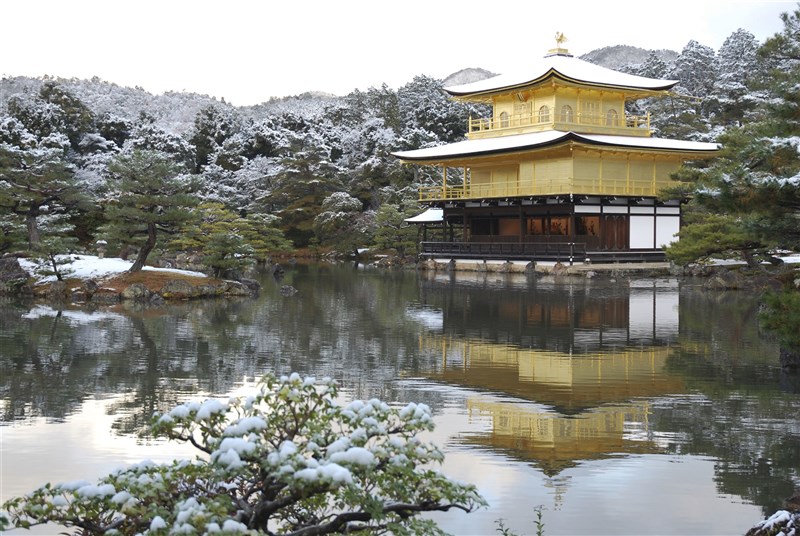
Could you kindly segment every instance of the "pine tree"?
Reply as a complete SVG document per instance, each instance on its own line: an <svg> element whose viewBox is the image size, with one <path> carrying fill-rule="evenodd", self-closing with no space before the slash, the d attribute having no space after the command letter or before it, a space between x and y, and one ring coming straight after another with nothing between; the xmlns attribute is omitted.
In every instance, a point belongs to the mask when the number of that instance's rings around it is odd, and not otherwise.
<svg viewBox="0 0 800 536"><path fill-rule="evenodd" d="M406 223L405 219L414 215L420 211L418 207L409 207L404 210L401 206L385 202L378 210L376 214L376 230L374 236L374 246L380 250L387 250L394 249L399 257L403 257L409 253L416 251L418 232L417 226Z"/></svg>
<svg viewBox="0 0 800 536"><path fill-rule="evenodd" d="M227 270L241 271L256 262L265 262L269 253L289 250L291 245L274 225L278 219L264 215L253 214L243 217L217 202L206 202L200 204L193 209L195 217L184 225L177 237L168 244L170 250L195 252L203 255L203 263L213 270L215 276L219 277Z"/></svg>
<svg viewBox="0 0 800 536"><path fill-rule="evenodd" d="M39 218L44 215L64 214L78 206L84 199L75 182L73 168L64 160L62 151L56 150L26 150L0 145L0 208L23 219L26 229L28 248L35 249L40 241Z"/></svg>
<svg viewBox="0 0 800 536"><path fill-rule="evenodd" d="M275 178L275 187L268 206L260 206L258 211L277 214L281 219L281 227L287 237L298 247L306 247L313 236L313 220L321 211L322 201L330 194L341 189L341 184L338 174L339 169L326 158L329 151L316 136L297 136L291 145L291 154L281 160L281 169Z"/></svg>
<svg viewBox="0 0 800 536"><path fill-rule="evenodd" d="M739 125L747 114L757 103L751 95L754 80L758 80L759 64L757 55L758 44L752 33L739 29L728 37L719 50L717 57L717 76L710 96L716 115L715 123L725 125Z"/></svg>
<svg viewBox="0 0 800 536"><path fill-rule="evenodd" d="M129 245L135 238L143 239L137 258L129 270L135 273L143 268L149 255L156 245L159 233L174 234L192 217L190 208L196 204L196 199L192 194L195 187L192 178L184 174L182 167L166 154L158 152L137 150L129 154L120 154L108 168L116 187L117 197L106 209L108 224L106 228L111 234Z"/></svg>
<svg viewBox="0 0 800 536"><path fill-rule="evenodd" d="M314 218L314 233L322 245L329 245L343 252L349 252L358 257L358 249L368 244L374 231L374 215L370 212L362 212L362 203L357 199L344 192L335 192L323 200L320 213Z"/></svg>
<svg viewBox="0 0 800 536"><path fill-rule="evenodd" d="M212 105L200 110L195 118L194 129L190 139L195 148L195 172L200 172L204 166L213 163L212 158L223 146L224 142L240 131L240 119L233 113L219 106Z"/></svg>
<svg viewBox="0 0 800 536"><path fill-rule="evenodd" d="M36 271L40 276L55 276L57 280L61 281L73 271L68 267L74 262L70 254L78 248L78 239L73 235L74 227L63 215L56 214L41 218L42 238L33 250L33 256L39 260Z"/></svg>
<svg viewBox="0 0 800 536"><path fill-rule="evenodd" d="M752 259L783 249L800 250L800 227L797 222L800 217L800 94L797 90L797 81L800 77L800 34L797 30L800 13L799 8L794 14L784 16L784 30L766 42L758 52L767 64L781 67L771 73L772 82L766 89L768 97L754 115L760 119L729 130L720 138L724 152L709 169L700 173L693 204L697 211L693 216L697 221L683 229L680 234L682 244L676 247L686 251L694 241L708 239L696 230L712 221L717 213L735 224L726 231L730 236L739 235L738 241L748 245L740 249L743 257Z"/></svg>

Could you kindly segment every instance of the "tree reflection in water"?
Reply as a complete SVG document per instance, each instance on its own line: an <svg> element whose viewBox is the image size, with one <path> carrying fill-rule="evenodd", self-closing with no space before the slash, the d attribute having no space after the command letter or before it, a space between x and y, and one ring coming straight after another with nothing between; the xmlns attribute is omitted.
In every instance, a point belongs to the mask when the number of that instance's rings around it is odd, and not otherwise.
<svg viewBox="0 0 800 536"><path fill-rule="evenodd" d="M448 441L451 447L506 456L540 472L544 488L566 500L569 490L582 485L576 471L590 461L642 455L699 456L713 458L716 490L760 506L764 513L772 511L800 480L797 461L800 457L797 383L780 370L777 343L760 332L757 319L758 299L747 294L703 292L694 283L663 280L560 279L491 273L435 274L383 271L332 265L287 266L282 282L264 274L262 295L255 300L187 302L161 308L117 307L89 310L73 307L30 306L6 300L0 308L0 388L3 425L64 421L89 398L116 397L106 410L114 414L113 433L127 436L140 433L153 413L198 396L225 396L246 381L268 371L280 374L291 372L337 378L348 397L425 402L439 415L453 410L487 424L486 428L456 431ZM281 285L293 285L299 293L287 298L280 295Z"/></svg>

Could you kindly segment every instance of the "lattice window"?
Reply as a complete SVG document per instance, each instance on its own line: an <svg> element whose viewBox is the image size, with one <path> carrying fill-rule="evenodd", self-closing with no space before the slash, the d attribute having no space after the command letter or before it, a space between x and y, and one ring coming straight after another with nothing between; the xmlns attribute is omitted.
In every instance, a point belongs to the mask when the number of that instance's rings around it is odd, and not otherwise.
<svg viewBox="0 0 800 536"><path fill-rule="evenodd" d="M541 123L545 123L550 121L550 109L548 105L544 105L539 108L538 117L538 121Z"/></svg>

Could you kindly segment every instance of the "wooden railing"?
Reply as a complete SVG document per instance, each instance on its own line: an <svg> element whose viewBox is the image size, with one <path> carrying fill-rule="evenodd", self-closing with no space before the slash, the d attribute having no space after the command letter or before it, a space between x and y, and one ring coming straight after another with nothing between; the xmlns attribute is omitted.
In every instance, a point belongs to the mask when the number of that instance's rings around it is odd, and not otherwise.
<svg viewBox="0 0 800 536"><path fill-rule="evenodd" d="M666 257L662 249L638 250L601 250L598 245L580 241L570 242L551 241L537 235L537 240L518 241L520 237L505 237L515 239L502 241L495 237L492 241L460 242L421 242L419 248L420 256L424 258L451 258L471 259L555 261L573 263L662 262Z"/></svg>
<svg viewBox="0 0 800 536"><path fill-rule="evenodd" d="M424 257L443 257L473 259L490 259L521 260L532 259L558 261L573 263L573 261L584 262L586 255L586 245L578 242L504 242L495 241L491 242L421 242L420 247L420 254Z"/></svg>
<svg viewBox="0 0 800 536"><path fill-rule="evenodd" d="M468 124L469 133L492 131L499 131L507 129L517 129L527 127L538 127L533 130L544 130L558 127L566 129L578 130L582 127L605 127L612 130L617 129L633 129L648 133L650 129L650 118L649 114L641 116L624 114L620 115L577 113L555 113L551 110L548 114L536 112L521 114L513 114L487 118L470 118Z"/></svg>
<svg viewBox="0 0 800 536"><path fill-rule="evenodd" d="M527 184L523 181L513 181L462 185L421 187L418 192L420 201L438 201L499 198L544 195L561 195L566 194L597 195L654 196L665 186L652 180L622 179L574 178L562 178L536 179L535 184Z"/></svg>

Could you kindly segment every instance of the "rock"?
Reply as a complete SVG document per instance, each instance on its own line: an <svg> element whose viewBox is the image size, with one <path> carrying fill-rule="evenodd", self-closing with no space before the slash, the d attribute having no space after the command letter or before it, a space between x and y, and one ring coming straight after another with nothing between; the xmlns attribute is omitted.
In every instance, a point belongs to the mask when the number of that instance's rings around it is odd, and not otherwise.
<svg viewBox="0 0 800 536"><path fill-rule="evenodd" d="M793 512L800 512L800 491L796 491L792 496L784 500L783 508L788 511Z"/></svg>
<svg viewBox="0 0 800 536"><path fill-rule="evenodd" d="M148 304L155 306L162 306L166 303L162 296L157 293L151 293Z"/></svg>
<svg viewBox="0 0 800 536"><path fill-rule="evenodd" d="M281 287L280 291L281 295L285 297L289 297L292 296L298 292L298 290L292 286L288 285L285 285Z"/></svg>
<svg viewBox="0 0 800 536"><path fill-rule="evenodd" d="M0 281L4 282L19 279L27 279L30 275L21 266L18 259L15 257L5 257L0 259Z"/></svg>
<svg viewBox="0 0 800 536"><path fill-rule="evenodd" d="M535 274L535 270L536 264L535 266L535 261L531 261L526 264L525 269L525 273L529 275L534 274Z"/></svg>
<svg viewBox="0 0 800 536"><path fill-rule="evenodd" d="M21 293L23 288L28 285L29 274L21 267L16 257L0 258L0 295L15 295Z"/></svg>
<svg viewBox="0 0 800 536"><path fill-rule="evenodd" d="M797 529L800 528L800 512L792 512L785 510L779 510L767 519L758 523L747 532L745 536L775 536L781 534L795 534Z"/></svg>
<svg viewBox="0 0 800 536"><path fill-rule="evenodd" d="M432 259L428 259L426 260L421 262L417 265L419 270L424 270L435 271L437 267L435 261Z"/></svg>
<svg viewBox="0 0 800 536"><path fill-rule="evenodd" d="M152 293L143 283L133 283L122 291L121 295L121 299L142 302L148 301Z"/></svg>
<svg viewBox="0 0 800 536"><path fill-rule="evenodd" d="M597 273L594 271L590 270L585 273L585 277L588 279L591 279L597 276Z"/></svg>
<svg viewBox="0 0 800 536"><path fill-rule="evenodd" d="M95 280L91 279L83 280L81 285L84 292L89 298L97 291L99 286Z"/></svg>
<svg viewBox="0 0 800 536"><path fill-rule="evenodd" d="M779 355L780 363L782 368L787 371L800 371L800 349L792 349L781 346Z"/></svg>
<svg viewBox="0 0 800 536"><path fill-rule="evenodd" d="M190 299L198 296L199 292L193 285L182 279L171 279L164 284L159 293L164 300L179 300Z"/></svg>
<svg viewBox="0 0 800 536"><path fill-rule="evenodd" d="M71 302L76 304L85 303L89 300L89 295L81 288L72 288L71 291Z"/></svg>
<svg viewBox="0 0 800 536"><path fill-rule="evenodd" d="M227 286L224 284L218 285L210 284L205 285L199 285L195 288L197 292L200 297L217 297L221 296L225 293Z"/></svg>
<svg viewBox="0 0 800 536"><path fill-rule="evenodd" d="M553 267L551 271L552 275L556 276L567 275L568 271L568 269L565 265L560 262L557 262Z"/></svg>
<svg viewBox="0 0 800 536"><path fill-rule="evenodd" d="M251 296L251 291L244 284L238 281L225 281L225 294L232 296Z"/></svg>
<svg viewBox="0 0 800 536"><path fill-rule="evenodd" d="M64 300L67 296L67 289L66 282L62 281L52 281L49 286L48 297L49 299L57 301Z"/></svg>
<svg viewBox="0 0 800 536"><path fill-rule="evenodd" d="M239 281L246 287L250 290L251 293L256 294L260 291L261 287L260 283L253 279L245 278L241 278Z"/></svg>
<svg viewBox="0 0 800 536"><path fill-rule="evenodd" d="M279 281L284 277L285 272L283 268L280 264L276 263L269 266L269 271L276 280Z"/></svg>
<svg viewBox="0 0 800 536"><path fill-rule="evenodd" d="M104 288L98 288L94 294L90 298L90 303L95 304L107 305L116 304L120 303L120 297L119 293L112 289Z"/></svg>
<svg viewBox="0 0 800 536"><path fill-rule="evenodd" d="M240 281L245 277L241 270L230 269L225 271L221 274L221 278L228 280Z"/></svg>
<svg viewBox="0 0 800 536"><path fill-rule="evenodd" d="M709 278L703 285L703 288L707 290L729 290L742 288L742 276L737 272L733 272L729 270L720 270Z"/></svg>

